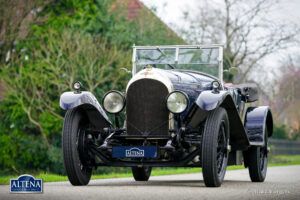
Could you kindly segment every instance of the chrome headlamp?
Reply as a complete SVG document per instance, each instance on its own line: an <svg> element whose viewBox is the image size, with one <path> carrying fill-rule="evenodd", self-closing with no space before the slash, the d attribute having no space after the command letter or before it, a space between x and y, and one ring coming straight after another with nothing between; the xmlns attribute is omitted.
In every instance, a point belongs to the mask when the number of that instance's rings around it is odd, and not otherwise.
<svg viewBox="0 0 300 200"><path fill-rule="evenodd" d="M115 114L121 112L125 106L125 99L124 95L121 92L113 90L108 92L104 95L104 97L102 103L103 107L108 113Z"/></svg>
<svg viewBox="0 0 300 200"><path fill-rule="evenodd" d="M75 91L75 93L80 93L80 90L82 86L81 82L77 81L73 83L73 88Z"/></svg>
<svg viewBox="0 0 300 200"><path fill-rule="evenodd" d="M220 86L220 83L217 81L213 81L212 84L212 88L214 93L218 93L218 90Z"/></svg>
<svg viewBox="0 0 300 200"><path fill-rule="evenodd" d="M184 93L180 91L174 91L170 93L167 98L167 107L169 111L175 114L179 114L183 112L187 109L189 103L188 96Z"/></svg>

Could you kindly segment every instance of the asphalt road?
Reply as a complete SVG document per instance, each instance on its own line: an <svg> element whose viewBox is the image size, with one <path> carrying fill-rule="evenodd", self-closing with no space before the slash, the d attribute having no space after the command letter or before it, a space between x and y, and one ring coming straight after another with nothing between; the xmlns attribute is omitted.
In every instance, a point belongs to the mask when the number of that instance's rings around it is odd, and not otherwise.
<svg viewBox="0 0 300 200"><path fill-rule="evenodd" d="M120 200L131 200L135 199L140 200L161 200L168 199L172 200L209 199L240 199L274 199L300 199L300 165L292 166L272 167L268 168L267 178L264 183L251 183L247 170L239 170L227 171L224 182L220 188L209 188L205 187L201 173L176 175L156 176L152 176L148 182L136 182L131 178L107 179L93 180L86 186L74 187L68 182L62 182L44 183L43 194L10 194L8 185L0 186L0 200L19 199L62 199L66 200L89 199L107 200L111 199Z"/></svg>

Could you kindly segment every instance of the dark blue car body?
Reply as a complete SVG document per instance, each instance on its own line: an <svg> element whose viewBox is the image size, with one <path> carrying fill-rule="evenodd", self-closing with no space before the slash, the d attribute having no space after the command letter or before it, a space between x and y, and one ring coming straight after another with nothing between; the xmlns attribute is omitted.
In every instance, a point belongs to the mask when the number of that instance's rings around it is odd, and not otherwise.
<svg viewBox="0 0 300 200"><path fill-rule="evenodd" d="M60 102L61 109L70 111L76 109L83 113L89 125L84 127L85 133L82 150L78 151L88 155L89 159L94 156L99 157L98 161L94 160L85 164L91 167L104 166L139 167L143 168L159 166L188 167L202 167L201 156L203 152L203 131L205 131L206 121L217 109L222 108L228 117L228 142L225 148L228 153L228 165L239 165L244 163L246 167L250 165L245 154L253 147L263 148L267 149L267 138L272 136L273 130L273 120L269 106L252 106L258 99L257 89L252 85L233 85L225 84L221 78L203 72L187 69L162 69L151 63L137 72L136 67L137 61L135 60L136 50L144 47L135 47L133 63L133 76L127 85L126 90L121 93L126 101L124 112L113 115L108 115L93 94L86 91L66 92L61 95ZM178 91L187 95L188 105L184 112L176 115L168 110L166 105L168 94ZM213 88L213 82L218 82L218 88ZM202 49L198 46L186 47L188 48ZM87 159L86 155L79 155L80 158ZM179 47L175 45L177 57ZM218 65L221 66L223 62L219 61ZM219 74L224 73L222 69ZM156 50L161 52L161 48ZM221 48L217 46L212 48Z"/></svg>

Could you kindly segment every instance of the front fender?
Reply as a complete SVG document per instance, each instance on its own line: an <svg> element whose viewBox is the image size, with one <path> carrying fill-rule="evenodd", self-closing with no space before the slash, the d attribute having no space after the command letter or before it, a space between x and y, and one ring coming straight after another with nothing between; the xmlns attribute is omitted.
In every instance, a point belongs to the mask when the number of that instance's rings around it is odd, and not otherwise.
<svg viewBox="0 0 300 200"><path fill-rule="evenodd" d="M222 107L226 109L228 115L230 126L230 143L233 150L244 150L248 148L250 144L243 124L240 117L232 97L230 93L226 91L219 91L218 93L214 93L211 91L203 91L198 97L186 116L186 122L189 126L193 127L197 127L202 122L204 122L208 114L215 109L219 107Z"/></svg>
<svg viewBox="0 0 300 200"><path fill-rule="evenodd" d="M80 108L84 110L88 116L90 121L97 127L101 126L99 127L111 126L112 124L108 117L104 111L96 98L91 92L84 91L80 93L69 92L65 92L61 95L60 100L60 107L65 110L69 110L75 108Z"/></svg>
<svg viewBox="0 0 300 200"><path fill-rule="evenodd" d="M230 93L226 91L219 91L218 93L214 93L211 91L202 91L196 100L195 103L203 110L210 111L218 107L224 100L227 96L230 96Z"/></svg>
<svg viewBox="0 0 300 200"><path fill-rule="evenodd" d="M265 136L266 132L264 131L267 131L268 137L271 137L273 132L273 120L271 111L269 107L267 106L260 106L258 107L249 107L246 112L245 121L245 126L244 124L251 145L259 146L263 146L265 143Z"/></svg>

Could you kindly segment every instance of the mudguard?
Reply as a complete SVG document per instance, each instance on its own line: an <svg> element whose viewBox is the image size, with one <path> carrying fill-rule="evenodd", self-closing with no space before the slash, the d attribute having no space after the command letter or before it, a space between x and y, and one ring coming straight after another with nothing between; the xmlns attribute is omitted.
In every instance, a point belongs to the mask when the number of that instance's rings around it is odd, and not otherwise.
<svg viewBox="0 0 300 200"><path fill-rule="evenodd" d="M79 93L69 92L65 92L61 95L60 100L60 107L65 110L69 110L75 108L79 108L83 109L86 113L91 123L95 125L98 128L102 128L107 127L113 125L104 111L96 98L91 92L84 91Z"/></svg>
<svg viewBox="0 0 300 200"><path fill-rule="evenodd" d="M228 91L220 91L217 93L210 91L202 91L196 100L186 116L186 121L189 126L196 127L202 122L204 121L208 113L219 107L222 107L226 109L228 115L230 126L230 144L233 150L246 150L250 144L243 124L241 120L232 97Z"/></svg>
<svg viewBox="0 0 300 200"><path fill-rule="evenodd" d="M249 107L246 112L245 121L245 126L246 132L250 141L250 145L259 146L263 146L265 143L265 135L267 130L267 135L268 137L272 136L273 132L273 121L272 114L269 107L267 106L261 106L259 107Z"/></svg>
<svg viewBox="0 0 300 200"><path fill-rule="evenodd" d="M229 96L230 96L232 100L232 98L229 92L225 91L220 91L217 93L215 93L211 91L205 91L201 92L196 101L196 104L202 109L208 111L214 110L215 108L219 107L222 102L224 102L225 98L226 98Z"/></svg>

